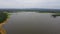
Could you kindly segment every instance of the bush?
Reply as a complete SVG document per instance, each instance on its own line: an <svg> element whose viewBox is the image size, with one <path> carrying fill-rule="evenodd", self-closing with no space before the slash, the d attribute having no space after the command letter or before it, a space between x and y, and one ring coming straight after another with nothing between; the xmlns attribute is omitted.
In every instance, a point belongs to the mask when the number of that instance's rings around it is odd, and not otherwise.
<svg viewBox="0 0 60 34"><path fill-rule="evenodd" d="M0 12L0 24L7 20L8 16L8 13L2 12Z"/></svg>

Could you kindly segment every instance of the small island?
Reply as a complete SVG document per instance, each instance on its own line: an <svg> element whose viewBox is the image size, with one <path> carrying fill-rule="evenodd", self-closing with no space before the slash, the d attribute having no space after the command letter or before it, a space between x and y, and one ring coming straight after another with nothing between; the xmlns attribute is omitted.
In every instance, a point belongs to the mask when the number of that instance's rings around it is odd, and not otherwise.
<svg viewBox="0 0 60 34"><path fill-rule="evenodd" d="M55 17L60 16L60 13L55 13L51 16Z"/></svg>

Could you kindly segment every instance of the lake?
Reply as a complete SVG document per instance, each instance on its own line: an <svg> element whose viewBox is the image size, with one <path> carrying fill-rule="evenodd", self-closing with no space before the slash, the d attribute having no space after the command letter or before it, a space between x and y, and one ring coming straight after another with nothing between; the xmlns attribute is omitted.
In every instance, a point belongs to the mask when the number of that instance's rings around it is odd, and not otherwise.
<svg viewBox="0 0 60 34"><path fill-rule="evenodd" d="M4 26L4 30L5 28L7 32L7 34L60 34L60 17L59 16L55 18L52 16L52 13L42 13L30 12L17 12L19 13L14 13L11 15L9 20L8 23L7 22Z"/></svg>

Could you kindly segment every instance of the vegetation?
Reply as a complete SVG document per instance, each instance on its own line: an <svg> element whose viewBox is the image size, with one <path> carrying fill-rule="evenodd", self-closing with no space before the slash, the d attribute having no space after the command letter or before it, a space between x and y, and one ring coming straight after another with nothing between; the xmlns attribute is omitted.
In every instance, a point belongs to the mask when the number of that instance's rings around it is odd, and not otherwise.
<svg viewBox="0 0 60 34"><path fill-rule="evenodd" d="M33 8L29 9L0 9L0 12L7 12L12 13L21 12L25 11L23 12L34 12L45 13L43 12L47 13L45 12L50 13L60 13L60 9L42 9L36 8Z"/></svg>
<svg viewBox="0 0 60 34"><path fill-rule="evenodd" d="M21 12L25 11L23 12L33 12L44 13L55 13L53 16L59 15L60 17L60 9L0 9L0 25L2 23L7 19L9 14L8 13L11 13ZM9 12L7 13L5 12Z"/></svg>
<svg viewBox="0 0 60 34"><path fill-rule="evenodd" d="M0 12L0 24L7 20L9 14L5 12Z"/></svg>

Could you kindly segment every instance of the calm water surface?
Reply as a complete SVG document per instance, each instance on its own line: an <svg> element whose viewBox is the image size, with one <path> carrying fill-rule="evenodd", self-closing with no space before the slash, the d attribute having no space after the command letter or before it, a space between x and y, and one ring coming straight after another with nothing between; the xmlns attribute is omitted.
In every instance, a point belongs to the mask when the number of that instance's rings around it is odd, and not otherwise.
<svg viewBox="0 0 60 34"><path fill-rule="evenodd" d="M60 34L60 17L53 18L51 15L53 14L51 13L42 13L30 12L21 12L17 13L13 13L10 18L7 24L4 25L4 27L7 31L7 34Z"/></svg>

